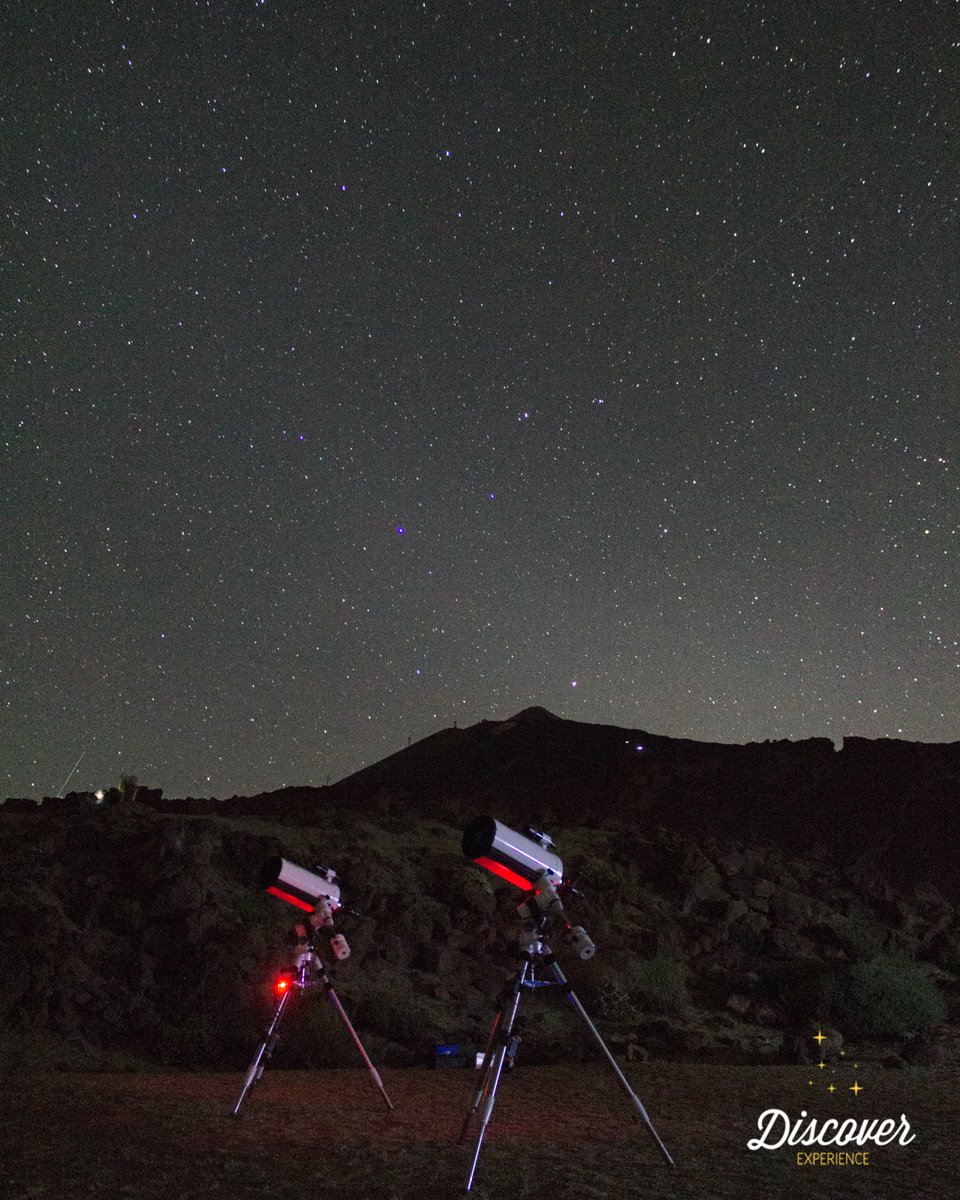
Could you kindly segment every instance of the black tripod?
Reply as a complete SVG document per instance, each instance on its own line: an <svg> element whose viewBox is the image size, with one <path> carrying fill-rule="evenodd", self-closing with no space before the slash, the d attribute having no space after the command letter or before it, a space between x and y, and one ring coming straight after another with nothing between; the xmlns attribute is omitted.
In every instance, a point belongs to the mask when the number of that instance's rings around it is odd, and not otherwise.
<svg viewBox="0 0 960 1200"><path fill-rule="evenodd" d="M331 983L316 947L317 930L311 920L311 932L307 933L307 927L299 924L295 926L294 966L292 972L280 976L276 986L277 1001L271 1021L247 1071L239 1097L233 1110L233 1116L239 1116L241 1107L251 1087L260 1080L280 1037L279 1026L294 993L322 985L335 1010L344 1024L370 1074L373 1084L380 1093L389 1109L394 1107L383 1085L380 1075L369 1058ZM349 953L341 934L334 939L340 958Z"/></svg>
<svg viewBox="0 0 960 1200"><path fill-rule="evenodd" d="M535 979L536 966L541 963L552 975L550 984L560 987L563 996L580 1016L612 1068L634 1107L635 1113L645 1124L667 1164L673 1166L673 1160L656 1131L640 1099L633 1090L599 1032L570 986L544 937L552 910L557 911L556 893L548 887L518 908L521 919L521 934L517 970L503 992L500 1009L494 1019L483 1060L481 1084L461 1128L460 1141L464 1142L472 1118L482 1106L481 1121L465 1190L471 1191L484 1138L491 1119L497 1091L505 1065L512 1064L517 1051L518 1041L512 1033L523 990L545 986L545 981Z"/></svg>

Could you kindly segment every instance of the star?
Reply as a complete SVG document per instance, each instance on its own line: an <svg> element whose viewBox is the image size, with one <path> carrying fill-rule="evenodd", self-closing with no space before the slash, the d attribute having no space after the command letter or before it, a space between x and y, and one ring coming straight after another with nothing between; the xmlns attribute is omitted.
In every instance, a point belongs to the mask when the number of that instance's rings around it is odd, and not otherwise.
<svg viewBox="0 0 960 1200"><path fill-rule="evenodd" d="M855 1079L855 1083L849 1088L855 1095L859 1095L860 1091L864 1090L858 1083Z"/></svg>
<svg viewBox="0 0 960 1200"><path fill-rule="evenodd" d="M635 5L557 6L547 31L531 6L518 6L507 38L479 6L412 6L403 38L386 22L369 26L362 57L345 50L363 23L351 17L344 40L323 38L323 6L268 6L277 54L257 54L246 5L223 5L218 34L248 58L213 58L201 74L175 50L195 33L191 6L168 6L170 31L127 86L89 65L89 103L63 106L63 71L83 22L55 24L11 110L23 138L9 184L17 305L5 328L5 434L18 468L0 478L0 501L15 520L5 548L17 567L2 616L20 637L2 790L14 798L54 792L84 746L90 748L70 786L91 791L131 768L169 797L245 794L345 777L444 727L503 719L530 705L585 722L716 744L852 736L945 743L954 739L957 650L951 572L957 520L955 280L940 235L951 215L949 83L934 67L957 38L951 5L927 5L910 29L910 57L851 5L835 5L828 36L877 66L867 75L817 48L825 31L740 24L720 10L694 54L662 59L716 113L716 138L688 140L685 88L660 90L661 42L654 24L635 21ZM571 53L591 55L609 41L603 85L585 88L568 123ZM124 148L111 163L109 216L98 171L77 172L120 129ZM110 34L91 20L83 52L111 62ZM406 689L406 665L430 651L430 688ZM150 96L150 120L128 122L129 85ZM756 87L770 104L750 114L739 101ZM69 480L85 494L81 512L63 504ZM205 113L204 137L179 118L183 110ZM131 675L144 682L118 708L115 695ZM821 102L850 123L817 119ZM388 82L370 73L376 62L392 63ZM120 253L124 287L109 285Z"/></svg>
<svg viewBox="0 0 960 1200"><path fill-rule="evenodd" d="M822 1032L822 1030L818 1030L817 1036L816 1034L813 1040L816 1040L818 1042L818 1046L822 1046L822 1043L828 1038Z"/></svg>

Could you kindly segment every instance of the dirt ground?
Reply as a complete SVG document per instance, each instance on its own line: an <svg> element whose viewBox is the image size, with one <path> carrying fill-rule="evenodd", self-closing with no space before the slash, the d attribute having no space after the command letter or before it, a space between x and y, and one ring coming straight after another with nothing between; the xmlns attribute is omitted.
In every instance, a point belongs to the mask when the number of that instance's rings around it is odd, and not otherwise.
<svg viewBox="0 0 960 1200"><path fill-rule="evenodd" d="M911 1200L955 1200L960 1194L960 1070L953 1068L894 1070L865 1066L858 1074L859 1093L851 1093L846 1081L832 1094L808 1067L738 1067L659 1063L626 1067L631 1082L677 1165L669 1168L607 1066L522 1067L504 1076L471 1194L480 1200L640 1198L647 1200L740 1200L811 1197ZM409 1070L383 1073L395 1110L389 1111L363 1070L301 1071L271 1069L249 1095L240 1120L230 1115L243 1079L229 1074L6 1074L0 1089L0 1195L6 1200L207 1200L218 1195L235 1200L436 1200L463 1195L476 1129L459 1145L460 1123L470 1107L479 1075L466 1070ZM868 1165L797 1165L797 1148L749 1151L761 1112L770 1108L825 1117L908 1118L915 1139L908 1145L870 1146Z"/></svg>

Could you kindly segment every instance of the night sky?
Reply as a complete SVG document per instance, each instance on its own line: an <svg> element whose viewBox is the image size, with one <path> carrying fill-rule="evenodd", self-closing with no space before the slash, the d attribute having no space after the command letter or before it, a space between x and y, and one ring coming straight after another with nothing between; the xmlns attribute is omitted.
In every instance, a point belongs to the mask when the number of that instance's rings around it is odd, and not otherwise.
<svg viewBox="0 0 960 1200"><path fill-rule="evenodd" d="M958 366L960 22L956 3L468 3L83 1L16 4L2 37L4 210L2 361L4 699L0 793L55 795L82 753L67 790L109 786L126 773L171 795L228 795L336 780L442 727L507 716L535 703L565 717L717 742L851 735L945 742L960 738L960 370Z"/></svg>

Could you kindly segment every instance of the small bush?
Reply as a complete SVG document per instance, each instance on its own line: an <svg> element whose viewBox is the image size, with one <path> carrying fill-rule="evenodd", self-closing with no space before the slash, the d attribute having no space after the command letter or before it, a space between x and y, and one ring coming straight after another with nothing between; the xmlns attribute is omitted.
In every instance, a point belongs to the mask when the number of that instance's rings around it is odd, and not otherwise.
<svg viewBox="0 0 960 1200"><path fill-rule="evenodd" d="M665 1015L675 1015L684 1011L690 1001L687 985L688 968L682 959L667 954L657 954L652 959L636 961L628 972L624 982L631 1000L638 1009Z"/></svg>
<svg viewBox="0 0 960 1200"><path fill-rule="evenodd" d="M885 1036L903 1036L918 1032L943 1020L946 1014L946 1003L936 987L922 970L907 959L879 957L871 961L855 964L834 980L829 992L829 1005L835 1022L843 1032L854 1037Z"/></svg>
<svg viewBox="0 0 960 1200"><path fill-rule="evenodd" d="M597 1015L602 1019L619 1024L635 1024L639 1018L639 1012L622 980L618 978L610 978L600 982L595 989Z"/></svg>

